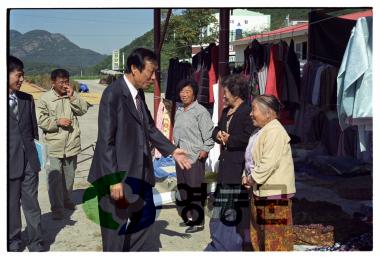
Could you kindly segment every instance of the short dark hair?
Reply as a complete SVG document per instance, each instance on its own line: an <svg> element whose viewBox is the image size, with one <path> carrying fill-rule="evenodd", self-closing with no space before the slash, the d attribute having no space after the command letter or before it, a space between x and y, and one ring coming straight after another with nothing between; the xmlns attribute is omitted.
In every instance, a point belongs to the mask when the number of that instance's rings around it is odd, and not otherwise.
<svg viewBox="0 0 380 257"><path fill-rule="evenodd" d="M193 79L189 78L184 78L186 79L182 79L178 84L178 92L181 92L186 86L190 86L192 89L196 100L198 93L198 86L197 82Z"/></svg>
<svg viewBox="0 0 380 257"><path fill-rule="evenodd" d="M12 72L16 70L19 71L23 71L24 67L24 65L22 61L16 57L11 55L9 56L8 57L8 72Z"/></svg>
<svg viewBox="0 0 380 257"><path fill-rule="evenodd" d="M51 80L55 81L57 78L58 77L65 78L69 78L70 76L69 72L67 70L63 69L56 69L51 72Z"/></svg>
<svg viewBox="0 0 380 257"><path fill-rule="evenodd" d="M283 105L281 103L278 98L277 98L273 95L269 95L263 94L265 95L259 95L255 97L253 101L255 101L268 108L273 110L276 114L278 117L280 113L280 111Z"/></svg>
<svg viewBox="0 0 380 257"><path fill-rule="evenodd" d="M157 58L156 54L152 51L148 49L144 48L138 48L133 50L130 54L127 59L127 64L125 69L125 73L130 74L132 71L132 65L134 65L140 72L144 69L145 65L145 61L157 62Z"/></svg>
<svg viewBox="0 0 380 257"><path fill-rule="evenodd" d="M242 99L242 100L246 100L248 96L248 81L241 76L243 75L237 74L232 74L234 75L229 75L223 78L221 82L222 87L227 87L233 96L236 96Z"/></svg>

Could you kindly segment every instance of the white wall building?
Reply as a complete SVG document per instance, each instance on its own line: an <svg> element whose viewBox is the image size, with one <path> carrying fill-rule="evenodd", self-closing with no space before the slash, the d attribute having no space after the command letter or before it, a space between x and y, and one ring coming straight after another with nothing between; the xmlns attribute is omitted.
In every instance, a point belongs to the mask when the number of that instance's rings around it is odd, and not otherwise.
<svg viewBox="0 0 380 257"><path fill-rule="evenodd" d="M261 13L250 11L242 9L233 9L233 12L230 16L230 42L246 36L253 33L260 33L264 31L270 31L270 25L271 19L270 15L266 15ZM212 29L218 31L219 27L219 12L212 15L216 18L217 22L211 24L205 29L204 34L206 36L210 34Z"/></svg>
<svg viewBox="0 0 380 257"><path fill-rule="evenodd" d="M233 13L230 16L230 32L229 43L236 40L248 36L246 35L261 33L265 31L269 31L270 29L271 18L270 15L267 15L257 12L250 11L242 9L233 9ZM210 35L212 30L217 32L219 29L219 13L213 14L217 21L209 25L204 29L203 34L205 36ZM235 62L235 55L234 46L230 44L229 55L229 62Z"/></svg>

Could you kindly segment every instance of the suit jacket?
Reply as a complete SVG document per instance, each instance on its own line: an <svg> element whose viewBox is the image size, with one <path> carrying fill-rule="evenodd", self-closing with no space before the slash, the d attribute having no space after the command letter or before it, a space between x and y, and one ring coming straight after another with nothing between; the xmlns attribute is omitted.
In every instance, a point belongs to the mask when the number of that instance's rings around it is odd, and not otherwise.
<svg viewBox="0 0 380 257"><path fill-rule="evenodd" d="M34 100L30 94L18 91L16 92L18 107L18 119L8 107L8 161L9 165L8 172L8 179L15 179L23 176L27 163L29 163L31 170L35 172L40 171L40 165L34 141L34 139L38 139L38 129L37 125Z"/></svg>
<svg viewBox="0 0 380 257"><path fill-rule="evenodd" d="M229 126L229 130L227 132L227 114L230 108L228 107L224 109L220 118L218 125L213 132L213 138L216 142L221 143L216 137L219 131L222 130L230 134L229 140L224 148L221 144L222 150L219 159L219 169L217 179L217 183L230 184L241 184L241 176L244 169L244 165L245 161L244 156L247 145L250 137L253 132L254 128L249 114L251 110L249 106L245 103L242 103L233 115Z"/></svg>
<svg viewBox="0 0 380 257"><path fill-rule="evenodd" d="M99 214L103 245L103 251L124 251L125 235L120 233L124 227L128 216L119 215L125 211L133 221L131 227L148 226L154 222L155 216L155 210L153 202L152 189L148 185L154 185L155 181L152 158L150 154L150 143L158 149L162 155L167 156L175 150L175 146L156 128L145 101L143 90L138 91L142 100L143 121L142 122L123 76L107 87L102 96L99 107L98 130L98 137L88 179L95 187L98 195L99 205ZM105 197L109 192L109 185L124 181L129 185L124 188L124 194L131 204L127 209L120 209L110 197ZM145 201L143 212L136 213L139 208L132 207L138 202L134 195L137 194ZM132 232L142 234L144 230ZM133 194L127 189L132 188ZM116 222L117 226L113 227Z"/></svg>
<svg viewBox="0 0 380 257"><path fill-rule="evenodd" d="M107 87L102 96L99 108L98 127L98 137L95 151L88 179L91 183L104 176L117 172L127 172L124 178L131 177L141 179L153 185L155 184L152 161L145 163L151 172L144 172L143 167L144 161L146 157L151 160L150 154L151 150L149 142L154 146L166 157L175 150L175 146L156 128L154 122L145 102L144 94L142 90L139 91L143 104L143 114L144 118L143 122L141 121L130 92L127 85L122 77ZM149 156L146 156L144 149L147 146L149 150Z"/></svg>

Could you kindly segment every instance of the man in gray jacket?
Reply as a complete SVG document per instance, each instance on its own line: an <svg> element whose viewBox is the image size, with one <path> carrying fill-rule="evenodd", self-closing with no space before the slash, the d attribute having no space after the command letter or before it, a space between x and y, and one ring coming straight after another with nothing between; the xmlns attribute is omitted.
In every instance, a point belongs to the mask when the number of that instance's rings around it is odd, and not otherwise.
<svg viewBox="0 0 380 257"><path fill-rule="evenodd" d="M77 116L81 116L86 113L88 107L87 102L82 99L74 92L73 88L69 83L69 72L63 69L57 69L51 72L52 88L51 90L41 95L40 104L37 109L38 111L38 125L43 131L43 138L48 147L50 165L47 169L48 191L53 219L58 220L63 219L63 208L75 210L75 206L70 199L70 192L72 191L77 163L77 155L81 152L80 131Z"/></svg>

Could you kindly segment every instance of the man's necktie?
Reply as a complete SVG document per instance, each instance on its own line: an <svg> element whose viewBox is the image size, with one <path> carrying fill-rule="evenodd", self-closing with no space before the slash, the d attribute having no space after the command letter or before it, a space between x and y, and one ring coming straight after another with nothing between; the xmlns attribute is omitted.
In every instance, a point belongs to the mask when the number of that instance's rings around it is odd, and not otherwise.
<svg viewBox="0 0 380 257"><path fill-rule="evenodd" d="M149 156L148 141L146 135L145 127L143 119L142 102L141 96L138 94L137 93L135 100L136 98L136 105L138 113L142 122L142 126L144 127L143 132L143 133L145 140L144 149L144 154L147 156Z"/></svg>
<svg viewBox="0 0 380 257"><path fill-rule="evenodd" d="M17 118L17 119L19 118L18 115L18 106L17 99L15 95L11 95L10 97L9 95L9 102L10 108L12 112Z"/></svg>
<svg viewBox="0 0 380 257"><path fill-rule="evenodd" d="M139 114L141 121L143 121L143 117L142 104L142 100L140 95L138 94L137 93L135 100L136 98L136 104L137 110Z"/></svg>

